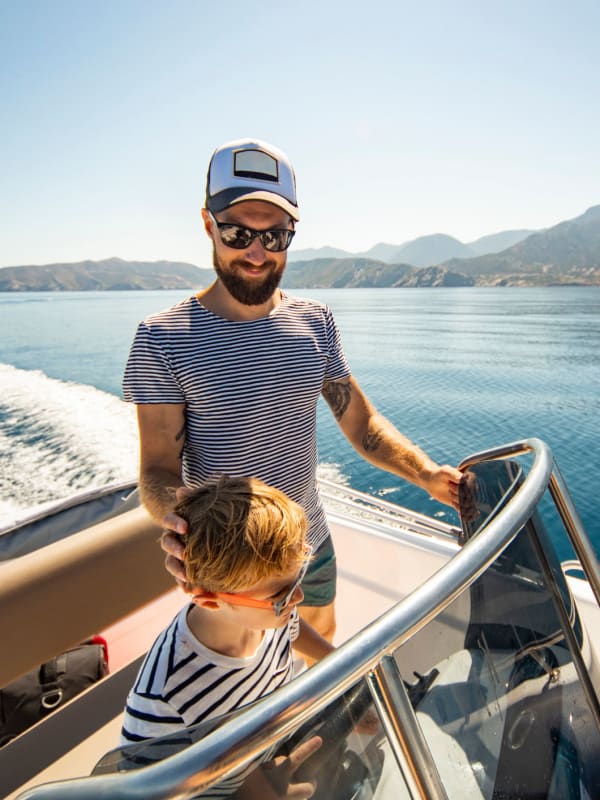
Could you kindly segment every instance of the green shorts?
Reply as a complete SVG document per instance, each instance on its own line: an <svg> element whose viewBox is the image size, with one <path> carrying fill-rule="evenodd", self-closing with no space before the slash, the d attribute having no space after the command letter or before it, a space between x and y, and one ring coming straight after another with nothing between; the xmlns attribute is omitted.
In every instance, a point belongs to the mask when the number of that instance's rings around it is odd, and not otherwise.
<svg viewBox="0 0 600 800"><path fill-rule="evenodd" d="M325 606L330 604L334 601L336 593L336 579L337 575L336 562L332 539L329 535L326 540L318 548L313 558L306 575L301 585L304 593L304 601L299 605L316 606Z"/></svg>

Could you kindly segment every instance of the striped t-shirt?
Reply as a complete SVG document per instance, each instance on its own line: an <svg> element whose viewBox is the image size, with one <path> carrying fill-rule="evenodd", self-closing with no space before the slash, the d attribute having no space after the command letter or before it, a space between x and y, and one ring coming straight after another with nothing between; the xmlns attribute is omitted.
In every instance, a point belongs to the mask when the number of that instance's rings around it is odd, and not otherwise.
<svg viewBox="0 0 600 800"><path fill-rule="evenodd" d="M156 640L147 655L127 699L121 738L121 745L169 734L232 711L269 693L291 680L293 669L291 642L297 637L299 624L297 610L293 611L287 624L280 628L267 628L256 652L250 657L240 658L223 655L204 646L192 633L187 622L187 614L194 604L187 604Z"/></svg>
<svg viewBox="0 0 600 800"><path fill-rule="evenodd" d="M194 604L187 604L154 643L147 655L127 699L121 734L120 747L147 739L183 732L189 727L238 709L266 695L290 681L293 675L292 642L297 638L299 627L298 611L294 609L287 624L280 628L266 628L260 644L253 656L240 658L223 655L206 647L194 636L187 623L187 614ZM209 793L210 797L230 794L258 764L254 761L249 767L236 774Z"/></svg>
<svg viewBox="0 0 600 800"><path fill-rule="evenodd" d="M130 353L123 384L125 400L138 404L159 403L186 403L186 437L183 453L183 481L192 487L218 475L257 477L283 491L305 509L309 522L309 541L316 549L329 534L316 485L317 448L316 439L316 408L324 382L346 378L350 373L332 313L325 304L282 293L282 301L268 316L252 321L229 321L207 310L194 296L140 323Z"/></svg>

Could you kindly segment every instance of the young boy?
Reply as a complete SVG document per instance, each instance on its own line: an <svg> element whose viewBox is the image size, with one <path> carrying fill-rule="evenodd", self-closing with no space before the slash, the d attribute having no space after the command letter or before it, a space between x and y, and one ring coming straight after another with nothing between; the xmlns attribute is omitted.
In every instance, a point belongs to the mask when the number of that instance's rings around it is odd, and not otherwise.
<svg viewBox="0 0 600 800"><path fill-rule="evenodd" d="M180 611L150 649L127 700L120 745L169 734L250 703L288 682L293 674L292 640L295 649L312 659L320 659L334 648L298 616L296 605L304 598L300 584L311 558L306 542L306 519L302 509L281 492L254 478L220 478L195 489L176 507L176 513L188 522L184 560L187 581L193 587L192 602ZM308 749L306 757L318 746Z"/></svg>

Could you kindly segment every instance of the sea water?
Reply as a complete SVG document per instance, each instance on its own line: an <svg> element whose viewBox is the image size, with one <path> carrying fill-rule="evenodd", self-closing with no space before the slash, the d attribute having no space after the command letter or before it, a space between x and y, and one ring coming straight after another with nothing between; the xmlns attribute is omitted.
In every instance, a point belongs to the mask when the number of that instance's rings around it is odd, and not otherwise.
<svg viewBox="0 0 600 800"><path fill-rule="evenodd" d="M528 437L540 437L551 446L588 533L600 552L600 424L600 287L470 288L424 289L342 289L296 292L328 303L336 316L352 371L373 403L405 434L439 462L455 464L473 452ZM185 292L121 292L0 293L0 522L38 504L93 486L134 476L137 469L137 434L133 409L119 399L122 371L138 320L179 300ZM454 512L430 499L423 491L365 462L345 440L324 401L319 404L320 474L451 522L458 521Z"/></svg>

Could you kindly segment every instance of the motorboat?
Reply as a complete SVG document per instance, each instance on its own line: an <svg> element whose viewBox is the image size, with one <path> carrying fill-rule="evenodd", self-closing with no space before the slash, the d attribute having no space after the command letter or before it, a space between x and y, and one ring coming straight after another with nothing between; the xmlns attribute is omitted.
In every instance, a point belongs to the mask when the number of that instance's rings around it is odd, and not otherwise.
<svg viewBox="0 0 600 800"><path fill-rule="evenodd" d="M98 631L109 645L111 673L0 748L0 785L2 797L39 800L219 797L219 785L248 764L290 752L300 743L318 734L322 746L301 766L302 778L314 782L316 800L401 800L405 798L582 799L600 798L600 570L597 558L548 445L538 439L524 439L465 457L464 513L456 526L324 480L320 487L338 556L337 650L259 702L181 734L118 748L120 721L126 695L150 643L186 600L164 569L158 528L139 504L134 481L74 498L12 525L0 534L1 686Z"/></svg>

